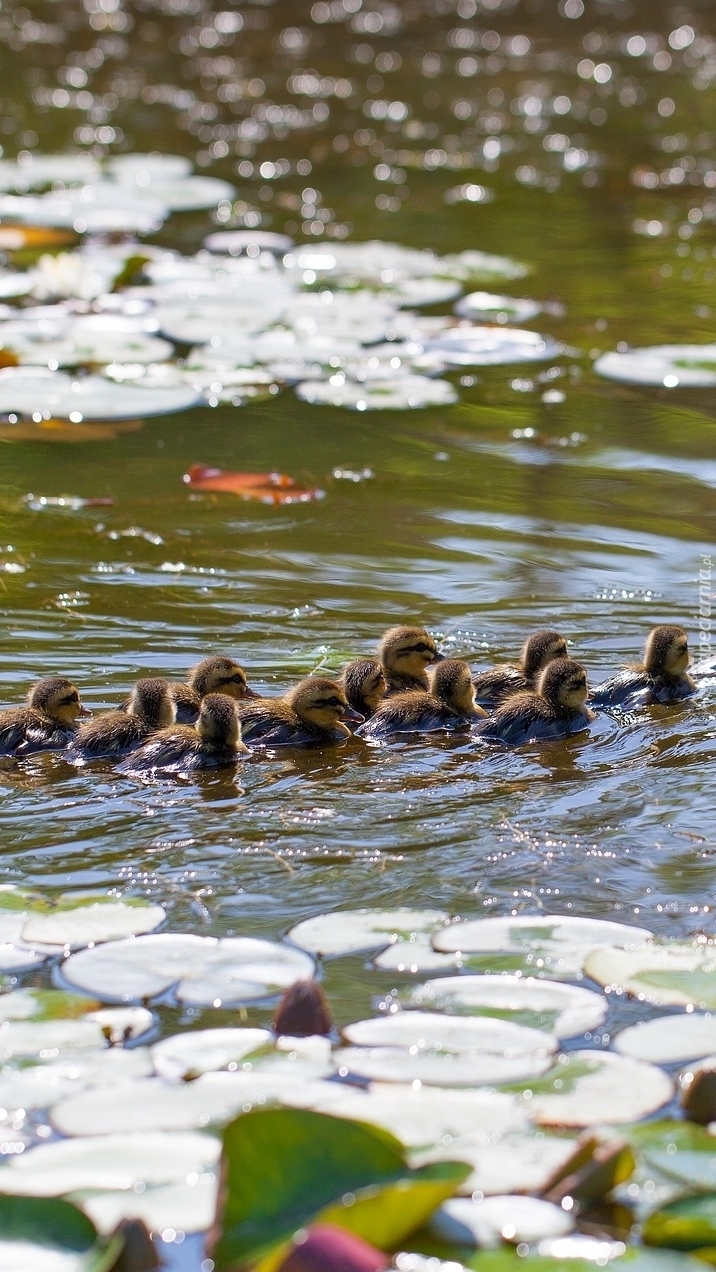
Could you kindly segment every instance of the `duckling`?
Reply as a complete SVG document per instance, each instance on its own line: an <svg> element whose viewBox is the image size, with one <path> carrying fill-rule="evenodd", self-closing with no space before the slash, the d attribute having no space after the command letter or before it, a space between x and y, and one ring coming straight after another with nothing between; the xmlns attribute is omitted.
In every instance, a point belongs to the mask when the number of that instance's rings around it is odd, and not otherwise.
<svg viewBox="0 0 716 1272"><path fill-rule="evenodd" d="M423 628L407 626L396 626L386 631L379 642L378 658L383 668L387 684L386 696L407 690L418 690L429 691L430 687L425 668L430 664L441 660L432 637Z"/></svg>
<svg viewBox="0 0 716 1272"><path fill-rule="evenodd" d="M372 658L361 658L353 661L345 667L338 681L351 707L365 719L372 716L383 700L386 690L386 681L383 669L378 661Z"/></svg>
<svg viewBox="0 0 716 1272"><path fill-rule="evenodd" d="M251 753L241 739L241 728L234 701L225 694L207 694L202 700L197 726L179 724L160 730L140 746L117 767L118 772L130 773L160 770L179 773L233 765L242 755Z"/></svg>
<svg viewBox="0 0 716 1272"><path fill-rule="evenodd" d="M680 626L662 625L652 629L647 637L643 662L629 666L621 673L597 686L590 696L591 704L598 707L616 707L626 709L657 703L664 704L674 703L692 695L697 689L696 682L686 673L690 662L687 632Z"/></svg>
<svg viewBox="0 0 716 1272"><path fill-rule="evenodd" d="M321 677L307 677L282 698L260 699L253 703L237 706L244 736L253 743L265 746L289 745L300 746L341 742L352 735L345 721L362 722L363 717L350 706L343 690L337 682Z"/></svg>
<svg viewBox="0 0 716 1272"><path fill-rule="evenodd" d="M564 737L587 728L594 715L585 705L588 694L586 672L581 664L567 657L550 661L540 674L536 692L524 692L509 697L477 731L481 737L514 745Z"/></svg>
<svg viewBox="0 0 716 1272"><path fill-rule="evenodd" d="M486 716L486 712L475 705L474 689L470 669L464 661L456 659L445 659L432 668L430 674L430 691L410 690L395 694L382 702L371 719L357 729L356 734L363 737L380 738L403 733L445 730L453 731L467 726Z"/></svg>
<svg viewBox="0 0 716 1272"><path fill-rule="evenodd" d="M171 683L170 690L176 706L176 722L181 723L195 723L199 717L201 702L208 693L222 693L236 700L244 698L256 698L258 695L248 687L245 671L232 658L225 656L209 656L188 671L188 683Z"/></svg>
<svg viewBox="0 0 716 1272"><path fill-rule="evenodd" d="M173 724L175 719L175 709L168 682L160 678L147 678L137 682L130 697L127 711L115 710L103 713L93 720L80 727L69 748L68 757L73 760L91 759L103 756L120 756L134 749L150 735Z"/></svg>
<svg viewBox="0 0 716 1272"><path fill-rule="evenodd" d="M523 645L518 664L501 664L476 675L474 679L477 702L484 706L496 706L515 693L533 690L538 675L549 662L557 658L567 658L567 642L559 632L552 630L541 630L532 634Z"/></svg>
<svg viewBox="0 0 716 1272"><path fill-rule="evenodd" d="M8 709L0 712L0 754L27 754L42 750L63 748L72 740L78 728L77 717L90 716L91 712L81 705L79 691L72 681L63 677L47 677L37 682L29 692L26 706Z"/></svg>

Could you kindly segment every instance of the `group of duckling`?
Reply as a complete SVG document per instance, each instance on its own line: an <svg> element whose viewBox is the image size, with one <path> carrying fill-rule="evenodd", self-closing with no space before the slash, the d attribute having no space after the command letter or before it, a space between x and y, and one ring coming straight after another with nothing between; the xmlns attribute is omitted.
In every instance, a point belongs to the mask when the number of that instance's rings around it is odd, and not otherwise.
<svg viewBox="0 0 716 1272"><path fill-rule="evenodd" d="M678 702L696 692L697 683L689 674L688 635L682 627L663 625L649 632L643 659L589 692L584 667L568 656L566 639L557 631L541 629L526 640L518 663L498 665L474 676L466 660L442 657L432 636L421 627L395 626L383 634L376 656L357 659L348 664L337 679L310 675L281 697L262 698L249 687L244 670L229 656L208 656L189 671L187 683L175 683L156 677L139 680L122 706L83 722L91 713L82 705L77 687L65 677L46 677L31 688L26 705L0 711L0 755L20 757L42 750L63 750L68 760L80 764L99 758L118 760L122 772L184 771L232 764L252 747L310 746L341 743L352 735L375 740L440 731L468 730L486 740L514 745L561 738L584 730L595 717L592 708L627 710L644 705Z"/></svg>

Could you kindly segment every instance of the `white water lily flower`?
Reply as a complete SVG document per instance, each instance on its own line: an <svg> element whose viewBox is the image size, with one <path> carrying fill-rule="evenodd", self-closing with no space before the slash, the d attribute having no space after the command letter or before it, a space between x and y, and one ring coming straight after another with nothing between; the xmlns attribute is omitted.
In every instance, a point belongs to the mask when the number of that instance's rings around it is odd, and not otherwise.
<svg viewBox="0 0 716 1272"><path fill-rule="evenodd" d="M28 274L32 282L31 291L40 300L51 300L63 298L72 298L91 301L110 289L118 270L117 262L111 259L102 263L95 255L90 264L79 252L61 252L57 254L47 253L41 256L36 265Z"/></svg>

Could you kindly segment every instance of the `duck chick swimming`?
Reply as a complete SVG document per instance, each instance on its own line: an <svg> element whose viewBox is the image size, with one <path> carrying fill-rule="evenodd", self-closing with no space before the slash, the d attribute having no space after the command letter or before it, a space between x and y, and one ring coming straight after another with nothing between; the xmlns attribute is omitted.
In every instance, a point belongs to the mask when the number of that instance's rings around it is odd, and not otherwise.
<svg viewBox="0 0 716 1272"><path fill-rule="evenodd" d="M697 690L696 682L686 673L690 662L687 632L681 626L661 625L652 629L647 638L643 661L630 667L596 687L590 696L591 704L598 707L617 707L625 709L657 703L666 704L677 702L690 696Z"/></svg>
<svg viewBox="0 0 716 1272"><path fill-rule="evenodd" d="M426 672L427 665L441 660L434 640L423 628L408 626L397 626L387 630L382 637L378 649L378 657L385 675L387 686L386 696L407 690L418 690L429 691L429 683Z"/></svg>
<svg viewBox="0 0 716 1272"><path fill-rule="evenodd" d="M541 630L532 634L523 645L518 664L501 664L477 674L474 678L477 702L484 706L496 706L514 693L529 691L535 688L537 676L551 660L567 657L567 642L559 632L552 630Z"/></svg>
<svg viewBox="0 0 716 1272"><path fill-rule="evenodd" d="M230 766L249 751L241 739L241 729L234 700L223 694L207 694L202 701L200 713L196 726L176 725L160 730L117 766L119 772L132 773L158 770L179 773Z"/></svg>
<svg viewBox="0 0 716 1272"><path fill-rule="evenodd" d="M129 699L127 711L115 710L103 713L80 727L69 748L68 758L76 760L97 758L103 756L121 756L133 750L152 734L173 724L175 719L175 709L168 682L160 678L146 678L137 682Z"/></svg>
<svg viewBox="0 0 716 1272"><path fill-rule="evenodd" d="M351 735L345 721L362 721L362 716L351 708L342 687L335 681L320 677L307 677L282 698L259 699L252 703L238 706L243 735L251 743L270 747L284 745L301 746L342 742Z"/></svg>
<svg viewBox="0 0 716 1272"><path fill-rule="evenodd" d="M525 742L549 740L568 736L587 728L594 715L585 705L588 694L586 672L581 664L572 659L560 658L550 662L540 674L536 692L519 693L508 698L478 730L480 737L519 746Z"/></svg>
<svg viewBox="0 0 716 1272"><path fill-rule="evenodd" d="M27 754L42 750L60 749L68 745L75 735L78 727L78 717L90 716L91 712L81 705L79 691L72 681L63 677L47 677L38 682L30 689L26 706L0 711L0 754Z"/></svg>
<svg viewBox="0 0 716 1272"><path fill-rule="evenodd" d="M373 716L356 730L357 736L379 738L405 733L420 733L464 728L486 717L486 713L475 705L474 688L470 669L464 661L456 659L445 659L430 670L430 691L410 690L395 694L382 702Z"/></svg>
<svg viewBox="0 0 716 1272"><path fill-rule="evenodd" d="M384 672L380 664L376 659L367 657L352 661L344 669L338 681L352 709L366 719L372 716L384 698L387 686Z"/></svg>
<svg viewBox="0 0 716 1272"><path fill-rule="evenodd" d="M249 688L246 675L242 667L231 658L226 656L209 656L189 670L187 683L171 683L170 690L175 703L177 723L195 723L199 717L202 698L211 693L222 693L236 700L244 698L257 698L255 692Z"/></svg>

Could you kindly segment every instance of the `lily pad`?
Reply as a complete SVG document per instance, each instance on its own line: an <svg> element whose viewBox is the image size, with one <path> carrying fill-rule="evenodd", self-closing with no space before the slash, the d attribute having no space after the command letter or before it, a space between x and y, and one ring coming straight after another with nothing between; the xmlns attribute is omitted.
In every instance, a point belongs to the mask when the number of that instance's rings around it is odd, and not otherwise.
<svg viewBox="0 0 716 1272"><path fill-rule="evenodd" d="M408 1000L408 1006L495 1016L549 1031L559 1038L568 1038L596 1028L605 1020L607 1006L603 997L583 988L522 976L482 976L466 975L432 980L413 990Z"/></svg>
<svg viewBox="0 0 716 1272"><path fill-rule="evenodd" d="M417 1163L448 1157L468 1161L473 1171L458 1189L461 1194L469 1196L478 1191L486 1196L507 1193L538 1193L542 1191L555 1172L567 1162L574 1152L576 1140L537 1132L529 1135L507 1134L497 1142L487 1145L468 1136L462 1136L445 1146L414 1154Z"/></svg>
<svg viewBox="0 0 716 1272"><path fill-rule="evenodd" d="M551 1067L553 1056L547 1051L510 1054L472 1048L463 1049L377 1046L373 1047L347 1047L338 1051L335 1058L340 1072L374 1081L432 1085L442 1087L462 1087L493 1086L538 1077Z"/></svg>
<svg viewBox="0 0 716 1272"><path fill-rule="evenodd" d="M394 971L414 975L423 974L427 972L456 969L460 964L455 954L439 953L433 949L428 937L417 937L413 940L407 941L400 940L386 949L372 960L372 966L379 970Z"/></svg>
<svg viewBox="0 0 716 1272"><path fill-rule="evenodd" d="M498 1141L504 1134L524 1130L527 1124L525 1106L513 1095L488 1090L468 1089L457 1090L427 1086L416 1089L405 1086L374 1084L366 1092L336 1081L299 1085L293 1090L286 1089L281 1096L281 1102L358 1120L382 1127L413 1148L426 1148L464 1136L470 1136L485 1146Z"/></svg>
<svg viewBox="0 0 716 1272"><path fill-rule="evenodd" d="M589 975L609 991L628 992L643 1001L659 1005L683 1005L706 1009L716 1007L716 945L711 941L700 940L690 943L675 942L662 945L650 944L631 950L595 950L586 960L585 969Z"/></svg>
<svg viewBox="0 0 716 1272"><path fill-rule="evenodd" d="M557 1038L547 1033L521 1025L488 1017L464 1017L417 1011L402 1011L372 1019L368 1019L345 1026L341 1032L349 1042L361 1047L400 1046L428 1052L435 1051L483 1050L498 1055L515 1055L538 1052L549 1055L557 1050Z"/></svg>
<svg viewBox="0 0 716 1272"><path fill-rule="evenodd" d="M0 1272L107 1272L114 1267L124 1243L121 1236L107 1242L100 1241L96 1230L90 1219L74 1206L64 1200L3 1195L0 1199Z"/></svg>
<svg viewBox="0 0 716 1272"><path fill-rule="evenodd" d="M422 409L432 406L451 405L458 400L457 392L449 382L418 375L406 375L388 380L377 380L365 382L352 381L337 373L327 381L303 381L297 385L295 391L299 398L314 405L330 405L359 410L389 410Z"/></svg>
<svg viewBox="0 0 716 1272"><path fill-rule="evenodd" d="M273 942L251 938L216 938L174 933L118 941L74 954L62 965L62 974L69 983L108 1002L125 1002L146 1000L171 992L177 1001L198 1006L231 1006L275 995L297 980L313 975L314 961L308 955Z"/></svg>
<svg viewBox="0 0 716 1272"><path fill-rule="evenodd" d="M606 1052L583 1050L561 1056L553 1071L531 1085L531 1097L528 1102L529 1115L535 1122L544 1125L586 1127L608 1123L618 1124L638 1121L666 1104L673 1095L673 1082L661 1069L644 1062Z"/></svg>
<svg viewBox="0 0 716 1272"><path fill-rule="evenodd" d="M668 1064L703 1058L716 1051L716 1016L688 1013L677 1017L668 1016L638 1024L623 1030L614 1037L613 1044L616 1050L622 1054L660 1064Z"/></svg>
<svg viewBox="0 0 716 1272"><path fill-rule="evenodd" d="M679 1198L647 1217L642 1230L642 1238L647 1245L664 1246L680 1250L689 1250L716 1245L716 1192Z"/></svg>
<svg viewBox="0 0 716 1272"><path fill-rule="evenodd" d="M71 422L134 419L183 411L201 402L201 395L192 388L147 388L113 384L102 376L90 375L75 379L65 373L33 367L11 367L0 371L0 414L15 413L22 416L66 419Z"/></svg>
<svg viewBox="0 0 716 1272"><path fill-rule="evenodd" d="M452 925L434 936L432 945L440 952L459 952L462 956L480 953L502 953L519 955L518 965L523 965L527 974L571 979L580 975L586 955L597 947L638 945L650 939L652 934L647 930L609 921L561 915L521 915L512 917L479 919ZM494 958L485 970L503 970Z"/></svg>
<svg viewBox="0 0 716 1272"><path fill-rule="evenodd" d="M213 253L239 256L254 249L281 255L291 250L294 241L287 235L262 230L238 229L213 232L204 239L204 247Z"/></svg>
<svg viewBox="0 0 716 1272"><path fill-rule="evenodd" d="M550 337L518 328L474 325L455 328L426 343L424 357L428 363L435 354L448 367L499 365L553 359L563 352L563 346ZM422 359L417 358L415 366L422 366Z"/></svg>
<svg viewBox="0 0 716 1272"><path fill-rule="evenodd" d="M521 323L529 321L541 312L541 304L533 300L493 294L485 291L475 291L461 298L454 307L456 313L463 317L500 323L515 322Z"/></svg>
<svg viewBox="0 0 716 1272"><path fill-rule="evenodd" d="M7 1165L0 1169L0 1192L39 1196L61 1196L80 1190L111 1190L136 1189L138 1184L153 1185L186 1181L187 1177L215 1167L221 1150L220 1141L207 1133L193 1131L171 1133L152 1131L74 1138L40 1145L7 1159Z"/></svg>
<svg viewBox="0 0 716 1272"><path fill-rule="evenodd" d="M100 170L97 161L89 154L79 151L67 154L44 155L34 151L24 151L18 161L4 160L0 163L0 188L6 190L15 190L20 191L39 188L56 183L77 184L98 178Z"/></svg>
<svg viewBox="0 0 716 1272"><path fill-rule="evenodd" d="M243 1109L281 1099L287 1094L311 1089L311 1083L274 1074L216 1072L204 1074L192 1081L173 1084L156 1077L141 1078L116 1084L114 1088L94 1088L60 1100L50 1109L50 1119L58 1131L67 1136L89 1136L153 1130L171 1131L186 1130L224 1124ZM319 1087L332 1085L318 1082Z"/></svg>
<svg viewBox="0 0 716 1272"><path fill-rule="evenodd" d="M436 1206L449 1196L468 1170L462 1163L444 1162L414 1170L407 1166L401 1145L383 1132L359 1123L343 1121L303 1109L255 1111L235 1120L224 1132L223 1172L224 1200L217 1218L217 1240L211 1252L218 1272L253 1262L290 1240L297 1228L312 1223L333 1223L383 1246L393 1247L424 1223ZM350 1194L350 1204L345 1206L346 1194Z"/></svg>
<svg viewBox="0 0 716 1272"><path fill-rule="evenodd" d="M218 1181L212 1172L204 1172L192 1181L147 1188L141 1192L107 1192L81 1196L81 1205L101 1233L111 1233L122 1219L137 1219L143 1221L151 1233L159 1235L172 1228L176 1233L190 1234L206 1231L213 1222L217 1206Z"/></svg>
<svg viewBox="0 0 716 1272"><path fill-rule="evenodd" d="M77 906L69 897L44 913L29 913L22 927L22 939L28 943L54 946L72 949L153 931L166 920L166 912L161 905L151 904L140 898L121 900L110 898L89 901Z"/></svg>
<svg viewBox="0 0 716 1272"><path fill-rule="evenodd" d="M184 1078L206 1072L229 1068L237 1068L238 1062L260 1049L271 1045L274 1036L268 1030L253 1028L226 1028L193 1031L165 1038L152 1046L151 1053L155 1070L159 1076L171 1079Z"/></svg>
<svg viewBox="0 0 716 1272"><path fill-rule="evenodd" d="M61 1099L95 1086L115 1087L118 1082L152 1075L153 1069L148 1050L144 1048L125 1049L112 1048L104 1050L78 1052L74 1050L63 1052L61 1058L24 1067L16 1071L10 1071L0 1075L0 1108L8 1114L20 1108L27 1111L46 1109Z"/></svg>
<svg viewBox="0 0 716 1272"><path fill-rule="evenodd" d="M563 1236L574 1229L574 1219L558 1205L535 1198L516 1195L495 1195L481 1200L454 1197L443 1204L430 1221L430 1231L443 1240L485 1248L499 1246L503 1240L514 1242L536 1242L547 1238Z"/></svg>
<svg viewBox="0 0 716 1272"><path fill-rule="evenodd" d="M156 151L147 153L128 153L112 155L105 159L104 168L114 179L120 182L127 181L143 185L158 178L165 180L169 178L174 179L189 175L192 170L191 160L184 156L167 154Z"/></svg>
<svg viewBox="0 0 716 1272"><path fill-rule="evenodd" d="M421 936L435 932L449 922L449 916L442 911L400 908L392 910L368 909L334 911L307 919L294 926L287 934L287 939L297 946L321 957L329 957L370 951L399 943L407 946L417 941Z"/></svg>
<svg viewBox="0 0 716 1272"><path fill-rule="evenodd" d="M79 187L50 191L45 194L19 197L12 195L0 195L0 217L32 225L73 229L77 234L124 233L150 234L158 229L169 214L170 209L160 198L139 189L124 188L110 181L95 181Z"/></svg>
<svg viewBox="0 0 716 1272"><path fill-rule="evenodd" d="M716 385L716 344L687 345L664 345L633 349L622 352L609 352L598 357L593 365L596 372L604 377L622 382L671 388L710 387Z"/></svg>

